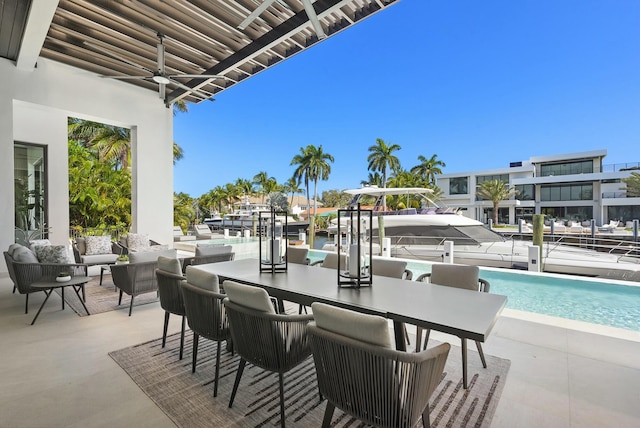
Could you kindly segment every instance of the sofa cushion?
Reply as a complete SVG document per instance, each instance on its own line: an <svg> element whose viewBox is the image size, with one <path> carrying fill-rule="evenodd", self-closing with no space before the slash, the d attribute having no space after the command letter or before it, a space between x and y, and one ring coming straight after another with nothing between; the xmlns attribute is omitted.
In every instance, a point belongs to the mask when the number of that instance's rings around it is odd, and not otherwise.
<svg viewBox="0 0 640 428"><path fill-rule="evenodd" d="M8 254L13 258L15 262L28 263L40 263L35 253L29 248L19 244L13 244L9 247Z"/></svg>
<svg viewBox="0 0 640 428"><path fill-rule="evenodd" d="M273 314L275 314L275 310L272 304L267 291L259 287L242 284L233 281L227 280L222 285L229 300L239 305L262 312Z"/></svg>
<svg viewBox="0 0 640 428"><path fill-rule="evenodd" d="M130 263L156 262L160 256L168 257L173 258L177 258L177 250L173 249L166 249L162 251L145 251L141 252L129 253L129 259Z"/></svg>
<svg viewBox="0 0 640 428"><path fill-rule="evenodd" d="M35 253L39 262L42 263L67 264L69 263L69 257L67 247L63 245L34 245Z"/></svg>
<svg viewBox="0 0 640 428"><path fill-rule="evenodd" d="M385 318L378 316L364 314L317 302L312 304L312 309L316 325L320 328L367 343L391 349L392 345L388 322Z"/></svg>
<svg viewBox="0 0 640 428"><path fill-rule="evenodd" d="M86 253L86 242L84 237L79 237L75 240L77 248L80 255L85 255Z"/></svg>
<svg viewBox="0 0 640 428"><path fill-rule="evenodd" d="M111 246L111 238L108 234L104 236L86 236L85 239L86 248L84 254L88 255L107 254L112 253Z"/></svg>
<svg viewBox="0 0 640 428"><path fill-rule="evenodd" d="M187 266L186 270L186 274L187 282L192 285L204 289L218 293L220 292L219 279L217 275L206 271L201 269L196 266Z"/></svg>
<svg viewBox="0 0 640 428"><path fill-rule="evenodd" d="M84 255L80 256L81 262L82 263L89 265L108 264L112 264L116 262L118 255L116 254L110 253L108 254Z"/></svg>
<svg viewBox="0 0 640 428"><path fill-rule="evenodd" d="M127 236L127 246L129 251L146 251L147 248L150 247L150 243L148 234L129 233Z"/></svg>
<svg viewBox="0 0 640 428"><path fill-rule="evenodd" d="M182 272L180 262L177 258L172 258L163 256L159 256L157 260L158 260L158 269L174 274L178 275L182 275Z"/></svg>

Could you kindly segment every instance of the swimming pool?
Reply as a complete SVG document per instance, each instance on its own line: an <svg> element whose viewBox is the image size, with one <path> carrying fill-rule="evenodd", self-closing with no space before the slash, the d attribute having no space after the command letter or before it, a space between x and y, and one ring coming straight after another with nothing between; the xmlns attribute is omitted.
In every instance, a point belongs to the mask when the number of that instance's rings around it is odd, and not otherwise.
<svg viewBox="0 0 640 428"><path fill-rule="evenodd" d="M480 276L490 282L492 293L508 296L507 308L615 327L631 330L640 331L640 286L626 285L615 282L607 282L573 278L565 275L531 274L508 270L481 268ZM425 262L408 261L407 268L413 272L414 279L421 274L431 271L431 263ZM310 250L309 257L312 261L324 258L324 253Z"/></svg>

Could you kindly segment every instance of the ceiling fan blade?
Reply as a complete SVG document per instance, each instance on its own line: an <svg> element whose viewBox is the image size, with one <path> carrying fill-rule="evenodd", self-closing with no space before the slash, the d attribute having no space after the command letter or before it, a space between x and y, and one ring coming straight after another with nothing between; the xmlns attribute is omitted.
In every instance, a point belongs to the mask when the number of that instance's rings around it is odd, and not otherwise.
<svg viewBox="0 0 640 428"><path fill-rule="evenodd" d="M167 75L168 77L173 78L190 78L195 79L199 78L204 79L223 79L228 80L230 79L225 76L221 75L216 75L196 74L175 74L171 75Z"/></svg>
<svg viewBox="0 0 640 428"><path fill-rule="evenodd" d="M109 78L122 80L133 79L147 79L153 77L151 76L139 76L119 75L102 75L99 77L105 78Z"/></svg>
<svg viewBox="0 0 640 428"><path fill-rule="evenodd" d="M302 0L303 4L304 4L304 8L311 23L319 39L323 39L327 37L320 23L314 8L310 0Z"/></svg>
<svg viewBox="0 0 640 428"><path fill-rule="evenodd" d="M211 98L213 95L194 89L175 80L171 79L171 83L172 83L185 90L197 96L206 100L207 99Z"/></svg>
<svg viewBox="0 0 640 428"><path fill-rule="evenodd" d="M275 0L264 0L260 5L237 26L238 29L243 30L251 23L265 10L275 2Z"/></svg>

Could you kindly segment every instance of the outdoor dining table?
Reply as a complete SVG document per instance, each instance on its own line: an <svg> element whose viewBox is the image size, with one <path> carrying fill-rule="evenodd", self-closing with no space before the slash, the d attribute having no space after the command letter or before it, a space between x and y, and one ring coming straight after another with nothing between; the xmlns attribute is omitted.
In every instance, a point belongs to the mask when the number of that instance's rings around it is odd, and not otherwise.
<svg viewBox="0 0 640 428"><path fill-rule="evenodd" d="M276 273L260 272L258 259L243 259L233 261L199 265L198 268L218 275L220 279L230 279L238 282L261 287L274 297L308 306L315 302L321 302L363 313L382 316L393 321L396 346L398 350L406 350L403 322L454 335L462 339L463 385L467 388L467 354L466 339L485 342L506 303L506 296L499 295L374 275L371 286L356 288L339 288L337 282L339 273L334 269L295 264L289 264L286 272Z"/></svg>

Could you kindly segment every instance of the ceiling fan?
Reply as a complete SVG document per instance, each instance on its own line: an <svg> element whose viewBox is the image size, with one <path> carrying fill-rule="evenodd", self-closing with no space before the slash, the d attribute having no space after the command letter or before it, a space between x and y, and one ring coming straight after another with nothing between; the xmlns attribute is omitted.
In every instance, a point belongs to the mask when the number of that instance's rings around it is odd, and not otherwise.
<svg viewBox="0 0 640 428"><path fill-rule="evenodd" d="M222 75L192 74L167 74L165 70L165 47L163 43L164 35L160 33L157 34L159 40L157 47L157 70L151 70L111 51L107 51L100 47L87 42L85 44L100 50L117 59L131 65L148 72L150 74L133 76L129 75L105 75L100 77L122 80L137 79L150 80L159 84L159 95L161 99L165 99L166 89L166 85L173 84L204 100L212 98L213 94L192 88L175 79L180 78L202 79L206 80L219 79L227 79L227 77Z"/></svg>

